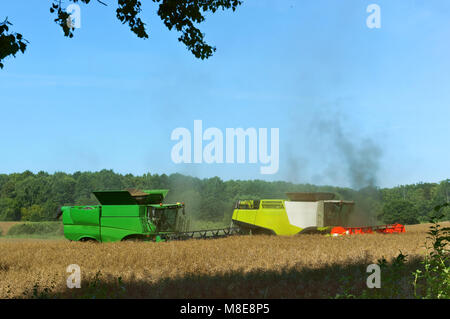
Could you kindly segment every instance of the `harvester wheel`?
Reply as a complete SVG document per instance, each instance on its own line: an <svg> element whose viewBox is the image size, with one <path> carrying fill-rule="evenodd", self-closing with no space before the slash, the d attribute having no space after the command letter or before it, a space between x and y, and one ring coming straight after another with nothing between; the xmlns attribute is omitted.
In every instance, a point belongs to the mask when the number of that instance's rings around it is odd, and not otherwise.
<svg viewBox="0 0 450 319"><path fill-rule="evenodd" d="M248 235L250 234L250 230L249 228L245 228L241 227L239 230L239 234L244 235Z"/></svg>
<svg viewBox="0 0 450 319"><path fill-rule="evenodd" d="M86 237L84 238L82 238L78 241L83 242L98 243L98 241L92 238Z"/></svg>
<svg viewBox="0 0 450 319"><path fill-rule="evenodd" d="M260 228L256 228L251 230L252 235L274 235L273 231L266 229Z"/></svg>
<svg viewBox="0 0 450 319"><path fill-rule="evenodd" d="M296 235L313 234L319 234L323 235L330 234L331 232L332 227L307 227L303 229Z"/></svg>
<svg viewBox="0 0 450 319"><path fill-rule="evenodd" d="M122 239L122 241L131 242L137 242L142 241L142 239L136 236L128 236L130 237L126 237Z"/></svg>

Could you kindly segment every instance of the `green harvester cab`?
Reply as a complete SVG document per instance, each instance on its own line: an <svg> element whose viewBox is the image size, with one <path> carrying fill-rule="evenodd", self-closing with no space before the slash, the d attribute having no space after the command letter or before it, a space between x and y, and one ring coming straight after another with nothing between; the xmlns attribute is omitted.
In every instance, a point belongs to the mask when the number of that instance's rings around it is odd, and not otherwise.
<svg viewBox="0 0 450 319"><path fill-rule="evenodd" d="M168 204L162 204L163 200L169 190L142 190L128 189L116 191L99 191L93 192L100 204L88 206L63 206L59 214L63 215L64 234L67 239L74 241L86 241L109 242L125 240L140 240L159 241L161 235L169 233L183 232L189 230L189 219L186 215L184 203Z"/></svg>

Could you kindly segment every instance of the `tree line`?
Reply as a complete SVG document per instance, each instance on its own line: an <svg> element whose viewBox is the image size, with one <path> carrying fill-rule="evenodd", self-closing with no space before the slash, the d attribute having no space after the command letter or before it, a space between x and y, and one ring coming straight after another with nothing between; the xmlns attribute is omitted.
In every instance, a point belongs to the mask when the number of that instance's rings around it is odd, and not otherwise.
<svg viewBox="0 0 450 319"><path fill-rule="evenodd" d="M420 183L389 188L368 187L357 190L349 188L329 186L320 186L309 184L296 184L282 181L272 182L257 180L234 180L224 181L218 177L201 179L176 173L171 175L146 173L140 176L118 174L111 170L103 170L96 172L76 172L72 174L58 172L51 174L42 171L36 174L28 171L22 173L0 174L0 221L38 221L53 220L58 207L62 205L91 205L99 204L92 192L96 190L119 190L128 188L145 189L170 189L164 202L185 202L187 212L196 220L230 223L235 201L239 199L261 199L266 198L287 199L286 192L332 192L336 194L336 199L354 200L356 204L356 224L393 223L397 222L411 224L428 221L433 213L433 207L449 201L450 193L449 179L436 183ZM450 220L450 207L444 209L444 219Z"/></svg>

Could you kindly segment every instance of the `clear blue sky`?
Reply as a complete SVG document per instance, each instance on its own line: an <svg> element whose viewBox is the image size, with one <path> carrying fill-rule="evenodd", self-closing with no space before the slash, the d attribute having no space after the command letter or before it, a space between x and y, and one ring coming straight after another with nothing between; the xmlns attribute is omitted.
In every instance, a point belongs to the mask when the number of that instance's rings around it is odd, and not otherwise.
<svg viewBox="0 0 450 319"><path fill-rule="evenodd" d="M48 10L52 1L1 0L0 21L8 16L15 31L22 33L30 43L26 52L6 60L4 69L0 71L0 173L25 171L94 171L106 168L121 173L182 173L202 177L218 176L224 179L263 179L351 186L349 170L370 160L377 185L384 187L420 182L436 182L450 177L450 18L450 2L445 0L339 0L277 0L248 0L235 12L219 12L210 16L200 27L209 43L218 47L214 56L207 61L197 60L178 40L176 31L168 31L156 14L156 6L148 1L144 4L142 18L147 23L149 40L139 39L115 18L115 1L105 0L110 4L107 8L94 1L81 7L81 29L76 30L74 39L65 38ZM259 174L260 164L173 164L169 155L175 142L170 140L171 131L179 126L192 130L195 119L202 119L204 128L276 128L280 128L280 169L276 175ZM381 29L368 29L366 7L373 2L381 7ZM342 126L342 134L357 160L352 160L346 155L329 123Z"/></svg>

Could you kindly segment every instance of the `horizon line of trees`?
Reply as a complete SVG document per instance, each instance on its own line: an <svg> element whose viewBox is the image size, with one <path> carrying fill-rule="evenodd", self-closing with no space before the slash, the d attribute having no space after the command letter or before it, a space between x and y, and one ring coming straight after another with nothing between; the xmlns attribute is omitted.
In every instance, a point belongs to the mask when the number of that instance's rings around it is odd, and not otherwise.
<svg viewBox="0 0 450 319"><path fill-rule="evenodd" d="M99 204L92 192L96 190L113 190L130 188L143 189L170 189L165 202L185 202L187 212L196 220L230 223L234 204L239 199L286 198L286 192L331 192L336 194L336 199L354 200L356 209L353 224L357 225L381 223L395 223L412 224L428 221L433 215L435 206L449 201L450 193L450 178L437 183L419 183L388 188L368 187L356 190L350 188L330 186L319 186L311 184L297 184L281 181L271 182L260 180L234 180L224 181L218 177L206 178L202 179L177 173L169 175L148 173L140 176L118 174L111 170L103 170L95 172L76 172L72 174L61 172L50 174L42 171L36 174L28 170L22 173L0 174L0 221L38 221L53 220L58 207L64 205L92 205ZM450 206L443 210L445 220L450 220Z"/></svg>

